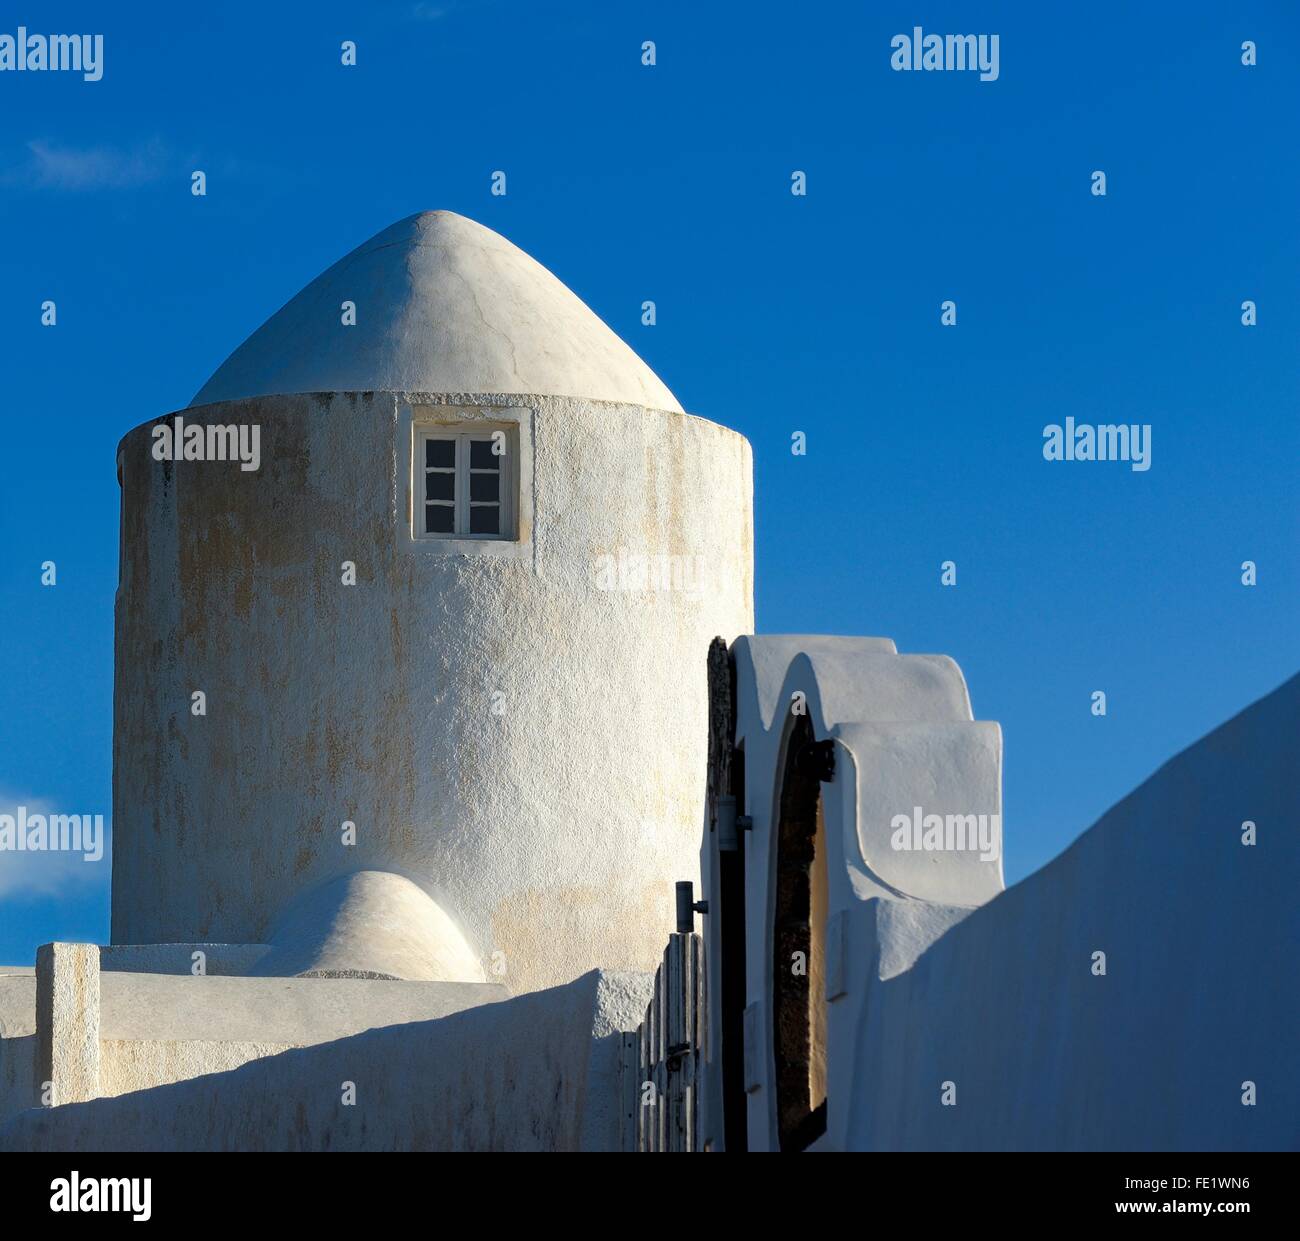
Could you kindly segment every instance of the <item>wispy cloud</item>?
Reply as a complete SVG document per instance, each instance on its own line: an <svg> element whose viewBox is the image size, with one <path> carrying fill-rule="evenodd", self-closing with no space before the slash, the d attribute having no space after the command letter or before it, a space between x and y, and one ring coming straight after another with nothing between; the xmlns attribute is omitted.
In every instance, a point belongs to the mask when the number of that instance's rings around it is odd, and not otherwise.
<svg viewBox="0 0 1300 1241"><path fill-rule="evenodd" d="M26 144L27 159L3 173L4 184L35 189L48 189L75 192L105 189L135 188L161 179L167 172L169 157L165 144L156 139L128 148L106 146L76 147L63 145L36 138Z"/></svg>
<svg viewBox="0 0 1300 1241"><path fill-rule="evenodd" d="M411 18L421 21L433 21L444 18L455 5L447 0L441 3L436 0L419 0L411 5L409 10Z"/></svg>
<svg viewBox="0 0 1300 1241"><path fill-rule="evenodd" d="M101 856L97 861L88 861L82 852L41 850L37 851L0 848L0 898L59 895L109 886L111 880L110 833L106 821ZM78 808L59 806L45 799L29 797L16 797L0 794L0 813L17 820L19 806L25 807L27 816L60 813L77 813Z"/></svg>

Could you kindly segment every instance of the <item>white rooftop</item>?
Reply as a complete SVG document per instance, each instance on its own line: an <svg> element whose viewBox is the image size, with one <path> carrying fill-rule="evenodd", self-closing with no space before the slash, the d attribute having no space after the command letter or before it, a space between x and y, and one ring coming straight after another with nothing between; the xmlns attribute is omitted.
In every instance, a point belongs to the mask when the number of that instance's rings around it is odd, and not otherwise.
<svg viewBox="0 0 1300 1241"><path fill-rule="evenodd" d="M237 398L322 391L539 394L624 402L680 412L679 403L647 365L553 274L499 234L456 213L437 211L410 216L377 234L315 279L256 331L224 362L190 403L196 405ZM356 303L356 326L342 325L342 302Z"/></svg>

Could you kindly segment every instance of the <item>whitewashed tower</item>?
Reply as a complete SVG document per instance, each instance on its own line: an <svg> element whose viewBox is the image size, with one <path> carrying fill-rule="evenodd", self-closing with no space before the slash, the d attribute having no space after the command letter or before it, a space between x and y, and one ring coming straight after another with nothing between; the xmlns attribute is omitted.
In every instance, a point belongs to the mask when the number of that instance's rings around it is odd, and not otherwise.
<svg viewBox="0 0 1300 1241"><path fill-rule="evenodd" d="M696 874L707 742L705 665L710 638L752 631L752 489L750 448L742 435L687 413L646 365L555 277L500 235L450 212L409 217L378 234L307 286L227 359L181 416L190 423L260 427L260 469L219 461L154 460L156 419L121 440L122 554L116 621L113 942L272 943L260 970L472 980L503 978L516 991L556 984L595 966L653 968L672 920L672 881Z"/></svg>

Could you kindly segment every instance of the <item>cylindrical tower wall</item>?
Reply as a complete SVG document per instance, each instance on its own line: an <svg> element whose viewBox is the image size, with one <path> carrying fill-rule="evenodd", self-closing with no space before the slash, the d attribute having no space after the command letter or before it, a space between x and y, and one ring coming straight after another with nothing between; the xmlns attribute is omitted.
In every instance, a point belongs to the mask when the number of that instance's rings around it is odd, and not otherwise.
<svg viewBox="0 0 1300 1241"><path fill-rule="evenodd" d="M293 900L342 873L393 871L415 881L455 923L492 976L520 991L559 983L595 966L652 969L673 926L673 881L696 877L705 770L708 641L752 631L752 461L747 440L720 425L679 413L565 398L351 393L262 397L184 410L185 422L259 427L260 468L244 472L236 461L155 461L152 421L122 439L122 562L116 621L113 942L264 942ZM412 440L421 425L438 422L512 427L519 539L466 547L411 537ZM356 844L342 843L344 821L356 824ZM193 714L193 692L204 693L206 714ZM356 585L344 585L345 561L355 565Z"/></svg>

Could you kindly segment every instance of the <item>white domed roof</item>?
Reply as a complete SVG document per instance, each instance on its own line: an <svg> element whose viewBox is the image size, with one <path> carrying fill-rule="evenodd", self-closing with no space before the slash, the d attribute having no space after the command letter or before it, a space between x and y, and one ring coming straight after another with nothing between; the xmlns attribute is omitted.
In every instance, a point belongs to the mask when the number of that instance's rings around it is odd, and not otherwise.
<svg viewBox="0 0 1300 1241"><path fill-rule="evenodd" d="M554 275L499 234L454 212L421 212L390 226L324 272L258 329L225 361L194 398L192 405L255 396L323 391L538 394L624 402L680 412L676 399L642 360ZM356 305L356 326L343 326L341 305L348 300Z"/></svg>

